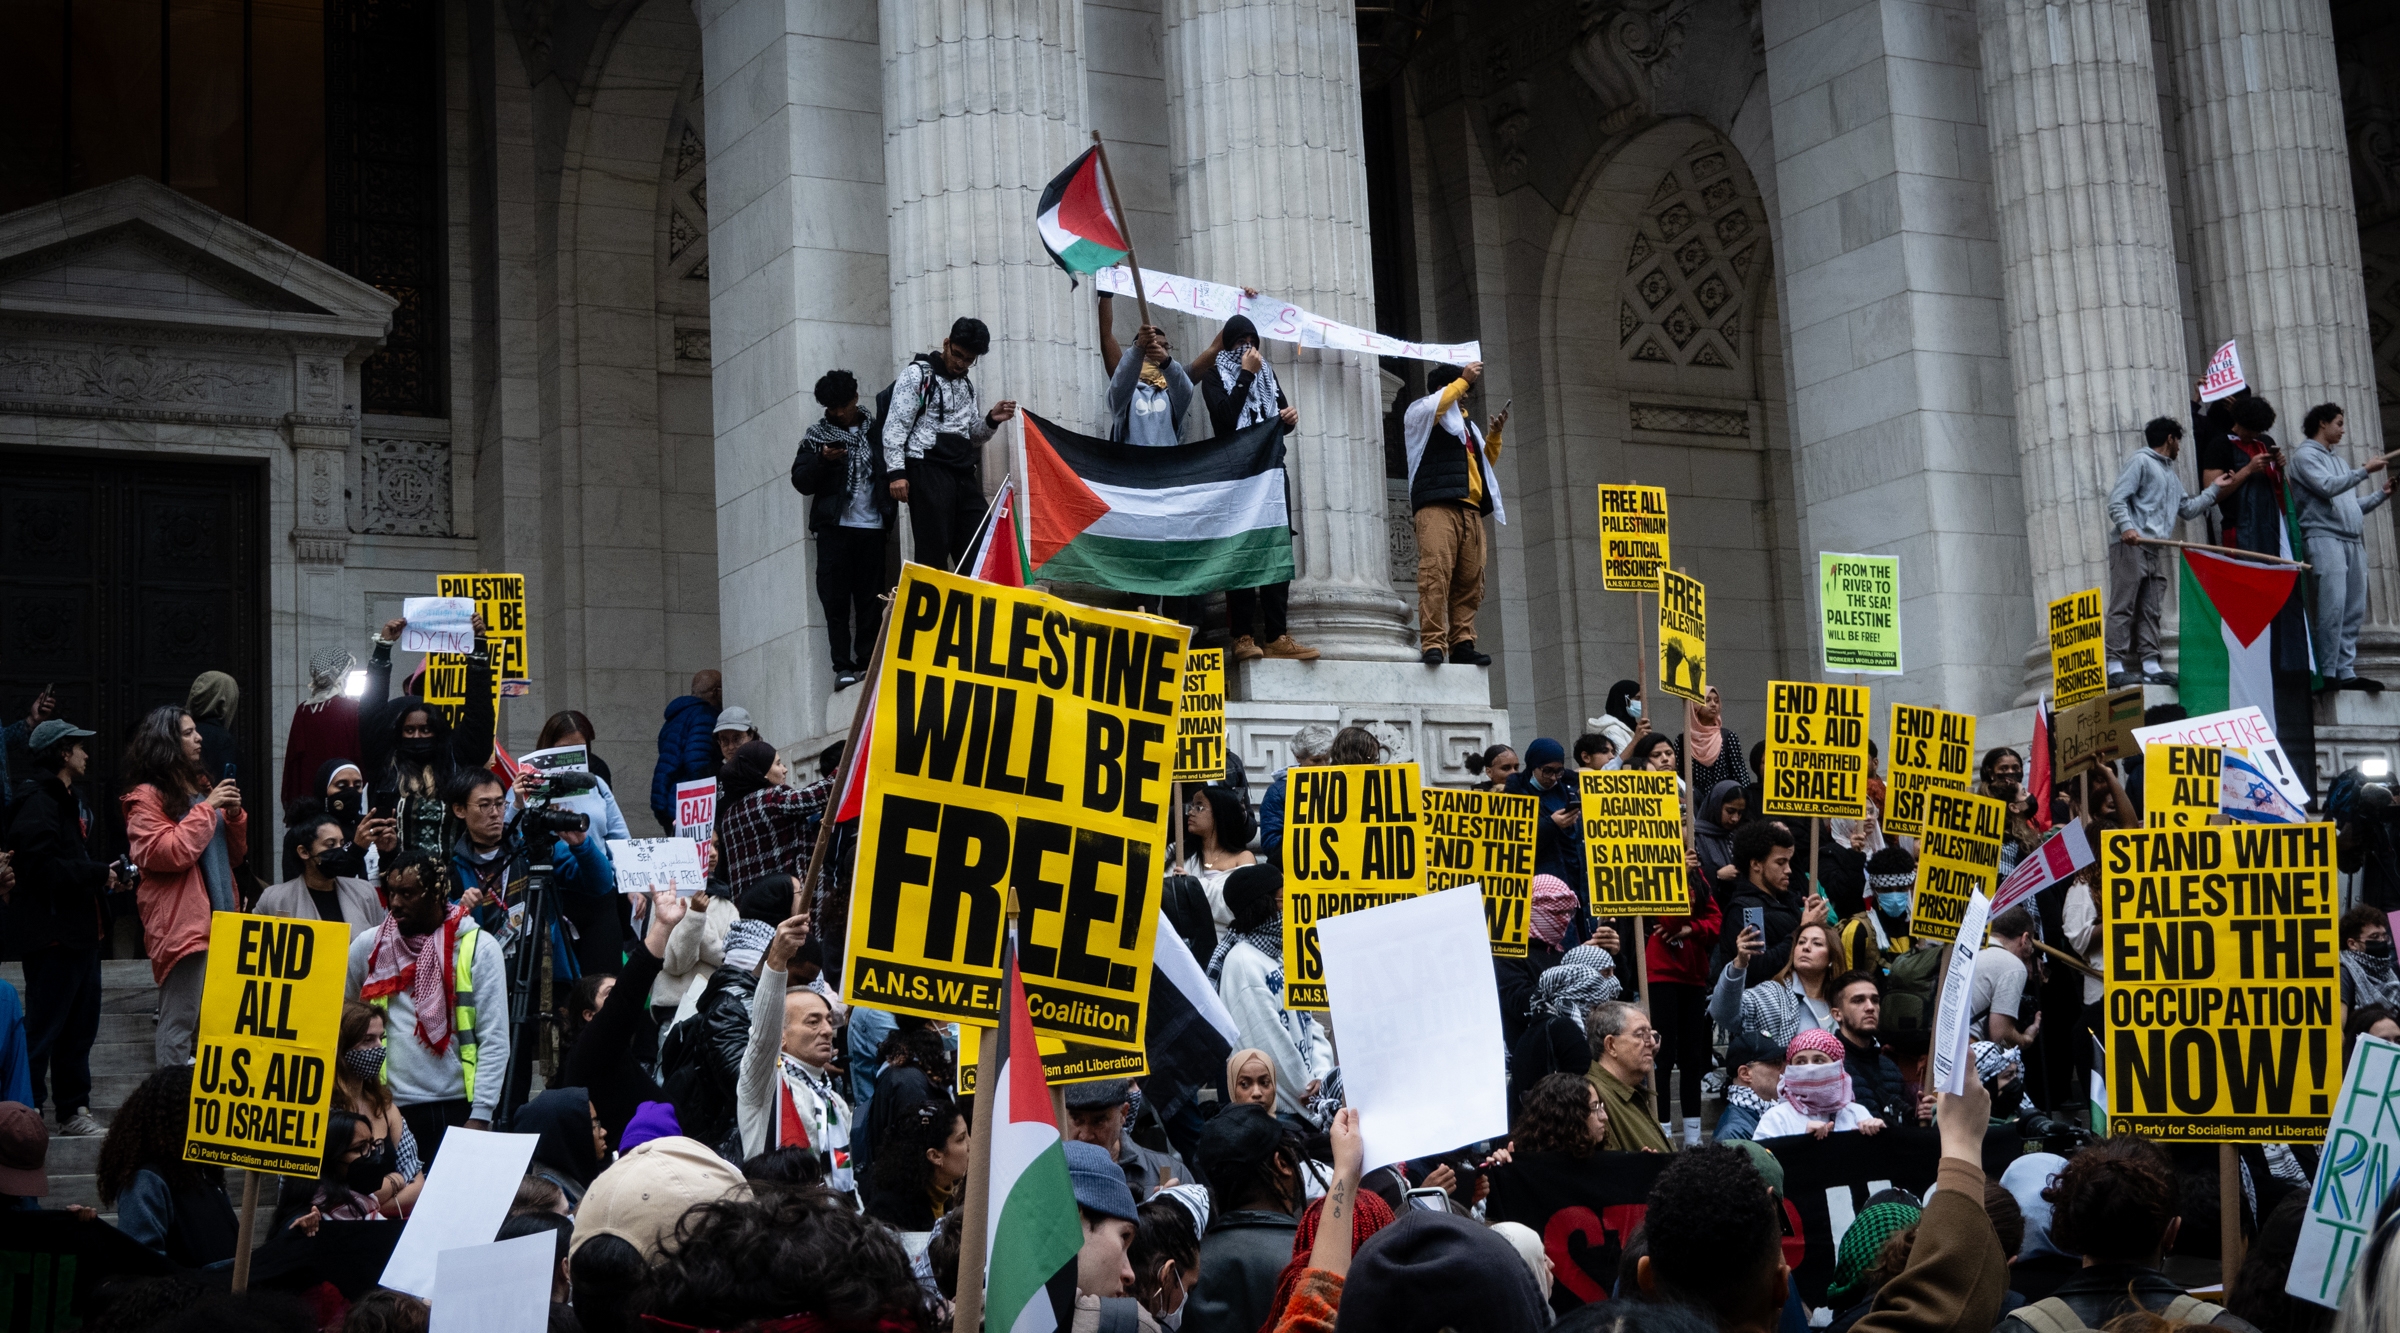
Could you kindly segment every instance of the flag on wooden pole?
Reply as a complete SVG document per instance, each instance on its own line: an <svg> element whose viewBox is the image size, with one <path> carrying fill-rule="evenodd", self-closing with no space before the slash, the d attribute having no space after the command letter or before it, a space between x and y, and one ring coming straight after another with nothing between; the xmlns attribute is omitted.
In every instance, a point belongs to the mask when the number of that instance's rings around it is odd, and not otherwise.
<svg viewBox="0 0 2400 1333"><path fill-rule="evenodd" d="M1088 273L1120 263L1131 250L1121 221L1111 204L1100 173L1100 151L1097 146L1084 152L1045 187L1038 204L1037 223L1045 248L1060 267L1071 274Z"/></svg>

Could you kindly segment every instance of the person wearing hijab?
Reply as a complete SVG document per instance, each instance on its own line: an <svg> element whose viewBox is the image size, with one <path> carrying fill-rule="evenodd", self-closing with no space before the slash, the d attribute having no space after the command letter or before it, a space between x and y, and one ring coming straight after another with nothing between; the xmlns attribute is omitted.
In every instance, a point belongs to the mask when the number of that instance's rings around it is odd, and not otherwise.
<svg viewBox="0 0 2400 1333"><path fill-rule="evenodd" d="M240 687L233 677L221 671L206 671L195 678L188 691L184 708L193 718L200 731L202 746L201 766L211 776L247 776L248 765L240 763L244 756L232 730L241 696ZM237 764L237 774L225 775L225 764Z"/></svg>
<svg viewBox="0 0 2400 1333"><path fill-rule="evenodd" d="M1746 794L1741 783L1728 778L1719 780L1708 791L1700 806L1694 826L1694 849L1699 861L1696 873L1722 907L1737 879L1733 867L1732 844L1734 832L1748 815Z"/></svg>
<svg viewBox="0 0 2400 1333"><path fill-rule="evenodd" d="M2020 1247L2010 1268L2010 1288L2032 1302L2044 1299L2083 1268L2079 1257L2065 1252L2050 1236L2054 1208L2044 1192L2067 1166L2067 1158L2054 1153L2027 1153L2011 1161L1998 1182L2016 1201L2023 1218L2024 1230Z"/></svg>
<svg viewBox="0 0 2400 1333"><path fill-rule="evenodd" d="M456 729L447 714L415 692L387 700L392 666L392 650L407 626L404 617L388 620L375 640L367 669L368 688L362 699L358 755L373 805L376 794L395 793L399 847L445 857L458 833L450 826L445 791L459 772L484 768L492 758L496 719L489 644L479 615L475 620L474 650L467 658L461 710ZM421 688L422 668L411 685Z"/></svg>
<svg viewBox="0 0 2400 1333"><path fill-rule="evenodd" d="M1227 1060L1225 1081L1228 1105L1241 1104L1256 1104L1274 1113L1277 1088L1273 1062L1267 1053L1254 1047L1245 1047L1232 1053Z"/></svg>
<svg viewBox="0 0 2400 1333"><path fill-rule="evenodd" d="M1306 1012L1285 1010L1281 872L1266 864L1237 868L1227 879L1225 893L1233 918L1207 968L1244 1043L1267 1053L1274 1068L1275 1112L1306 1115L1308 1103L1333 1067L1332 1047L1324 1029Z"/></svg>
<svg viewBox="0 0 2400 1333"><path fill-rule="evenodd" d="M377 816L367 809L366 779L362 767L348 758L333 757L319 765L312 790L315 794L287 807L286 826L296 825L305 817L325 816L340 824L346 842L326 867L331 873L372 882L383 858L393 855L399 848L397 820L390 816ZM282 877L288 881L301 873L300 859L287 847L282 860ZM376 864L370 867L369 850L376 852Z"/></svg>
<svg viewBox="0 0 2400 1333"><path fill-rule="evenodd" d="M1239 313L1227 320L1213 346L1213 357L1205 352L1190 370L1198 385L1215 435L1221 437L1270 421L1279 421L1288 438L1299 416L1283 395L1272 364L1263 357L1255 325ZM1265 657L1306 661L1317 660L1319 651L1296 642L1287 631L1289 581L1260 588L1227 590L1227 604L1232 640L1229 656L1234 663Z"/></svg>
<svg viewBox="0 0 2400 1333"><path fill-rule="evenodd" d="M752 740L737 749L720 774L720 792L715 830L719 877L736 884L764 876L803 874L816 822L824 811L833 785L829 777L796 789L783 786L789 770L772 745L762 740Z"/></svg>
<svg viewBox="0 0 2400 1333"><path fill-rule="evenodd" d="M1602 716L1586 720L1593 731L1608 738L1621 756L1637 735L1644 731L1644 702L1642 686L1637 680L1621 679L1610 687Z"/></svg>
<svg viewBox="0 0 2400 1333"><path fill-rule="evenodd" d="M1575 784L1567 780L1565 751L1557 740L1543 736L1524 748L1524 766L1508 780L1507 793L1535 795L1540 805L1536 842L1535 872L1556 877L1581 896L1586 879L1580 821L1580 799Z"/></svg>
<svg viewBox="0 0 2400 1333"><path fill-rule="evenodd" d="M1871 1204L1859 1212L1843 1235L1837 1250L1837 1265L1834 1277L1825 1294L1828 1305L1839 1311L1856 1305L1862 1313L1871 1306L1877 1290L1868 1282L1889 1239L1917 1225L1922 1216L1922 1208L1914 1203L1894 1198ZM1837 1324L1856 1323L1854 1317L1837 1315Z"/></svg>
<svg viewBox="0 0 2400 1333"><path fill-rule="evenodd" d="M1566 946L1566 937L1574 922L1581 899L1574 889L1552 874L1536 874L1531 885L1526 952L1522 957L1494 957L1493 963L1500 1004L1504 1040L1513 1043L1524 1030L1530 1002L1540 977L1559 963Z"/></svg>
<svg viewBox="0 0 2400 1333"><path fill-rule="evenodd" d="M1745 786L1757 779L1745 759L1739 735L1722 725L1722 706L1718 690L1712 685L1706 691L1706 703L1685 703L1686 729L1678 750L1679 762L1688 760L1690 786L1693 791L1712 791L1718 782L1729 778Z"/></svg>
<svg viewBox="0 0 2400 1333"><path fill-rule="evenodd" d="M288 820L302 801L322 796L326 788L321 776L324 764L359 754L359 701L347 693L348 678L356 668L356 656L345 649L325 648L312 656L309 666L309 693L294 713L288 730L280 793L282 811ZM307 785L312 772L319 776L314 786Z"/></svg>
<svg viewBox="0 0 2400 1333"><path fill-rule="evenodd" d="M510 1133L539 1135L527 1175L554 1183L566 1196L570 1217L610 1155L606 1130L585 1089L578 1087L552 1087L528 1102L512 1117Z"/></svg>

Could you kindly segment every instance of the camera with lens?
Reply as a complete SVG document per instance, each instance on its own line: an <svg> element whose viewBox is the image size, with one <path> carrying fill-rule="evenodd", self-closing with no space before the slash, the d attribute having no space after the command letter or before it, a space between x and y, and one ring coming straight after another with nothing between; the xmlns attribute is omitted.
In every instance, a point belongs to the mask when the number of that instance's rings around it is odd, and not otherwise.
<svg viewBox="0 0 2400 1333"><path fill-rule="evenodd" d="M524 836L556 838L568 833L583 833L588 831L590 823L589 817L581 812L544 806L529 806L523 814L521 826Z"/></svg>

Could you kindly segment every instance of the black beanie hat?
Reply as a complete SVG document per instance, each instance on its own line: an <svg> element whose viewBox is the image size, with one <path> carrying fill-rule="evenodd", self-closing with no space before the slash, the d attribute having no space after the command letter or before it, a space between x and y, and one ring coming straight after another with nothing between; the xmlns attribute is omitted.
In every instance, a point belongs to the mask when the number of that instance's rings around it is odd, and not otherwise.
<svg viewBox="0 0 2400 1333"><path fill-rule="evenodd" d="M1445 1329L1532 1333L1549 1325L1549 1310L1526 1264L1511 1245L1479 1222L1447 1213L1408 1210L1359 1248L1345 1280L1335 1326L1336 1333L1430 1333Z"/></svg>
<svg viewBox="0 0 2400 1333"><path fill-rule="evenodd" d="M1233 930L1251 930L1265 924L1274 913L1277 895L1283 887L1282 874L1276 866L1262 862L1236 868L1228 875L1223 887L1223 894Z"/></svg>

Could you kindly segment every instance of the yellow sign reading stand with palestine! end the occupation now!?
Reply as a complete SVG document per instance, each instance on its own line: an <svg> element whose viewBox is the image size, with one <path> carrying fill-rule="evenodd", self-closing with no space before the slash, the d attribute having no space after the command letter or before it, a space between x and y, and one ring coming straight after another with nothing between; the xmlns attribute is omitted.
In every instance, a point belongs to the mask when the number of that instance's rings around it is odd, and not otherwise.
<svg viewBox="0 0 2400 1333"><path fill-rule="evenodd" d="M1705 704L1708 681L1706 668L1707 644L1706 592L1703 584L1672 570L1662 569L1659 603L1659 687L1668 694Z"/></svg>
<svg viewBox="0 0 2400 1333"><path fill-rule="evenodd" d="M220 912L212 916L183 1160L298 1177L317 1177L325 1167L324 1129L331 1098L351 935L346 924Z"/></svg>
<svg viewBox="0 0 2400 1333"><path fill-rule="evenodd" d="M1156 855L1166 838L1171 742L1188 632L1172 622L1086 607L1031 590L989 583L909 564L896 591L878 682L848 934L846 1001L894 1012L990 1026L1001 1011L1001 937L1011 892L1017 903L1018 957L1036 1031L1094 1046L1140 1051L1158 917Z"/></svg>
<svg viewBox="0 0 2400 1333"><path fill-rule="evenodd" d="M2052 708L2068 707L2099 696L2107 690L2105 639L2105 602L2101 590L2093 588L2062 597L2047 604L2047 622L2052 664Z"/></svg>
<svg viewBox="0 0 2400 1333"><path fill-rule="evenodd" d="M2105 830L2100 855L2103 949L2109 1131L2188 1143L2322 1142L2343 1077L2340 1031L2335 829L2329 822Z"/></svg>
<svg viewBox="0 0 2400 1333"><path fill-rule="evenodd" d="M1492 951L1498 957L1526 956L1539 801L1534 795L1429 787L1420 790L1426 862L1426 889L1431 893L1475 882L1482 895Z"/></svg>
<svg viewBox="0 0 2400 1333"><path fill-rule="evenodd" d="M1579 771L1581 829L1585 846L1589 905L1594 915L1688 915L1692 909L1676 776L1671 772L1614 769Z"/></svg>
<svg viewBox="0 0 2400 1333"><path fill-rule="evenodd" d="M1605 591L1657 593L1661 591L1661 575L1669 561L1670 529L1667 494L1664 487L1602 484L1598 486L1598 512L1601 543L1603 584Z"/></svg>
<svg viewBox="0 0 2400 1333"><path fill-rule="evenodd" d="M1970 792L1939 789L1929 792L1910 919L1912 936L1945 944L1956 940L1973 894L1980 891L1988 899L1997 892L2001 846L2006 832L2007 805L1998 799Z"/></svg>
<svg viewBox="0 0 2400 1333"><path fill-rule="evenodd" d="M1185 653L1176 723L1176 733L1171 778L1177 782L1215 782L1226 775L1225 684L1224 649L1190 649Z"/></svg>
<svg viewBox="0 0 2400 1333"><path fill-rule="evenodd" d="M1970 785L1975 757L1976 718L1969 714L1895 702L1891 707L1886 809L1881 822L1885 832L1915 836L1922 832L1928 793L1935 789L1964 790Z"/></svg>
<svg viewBox="0 0 2400 1333"><path fill-rule="evenodd" d="M1815 817L1862 818L1866 815L1869 688L1810 682L1769 681L1769 721L1761 801L1763 814Z"/></svg>
<svg viewBox="0 0 2400 1333"><path fill-rule="evenodd" d="M1330 1012L1315 924L1329 917L1417 897L1426 891L1427 859L1423 853L1422 788L1418 765L1410 764L1293 767L1287 771L1283 854L1285 863L1284 914L1285 1009Z"/></svg>

